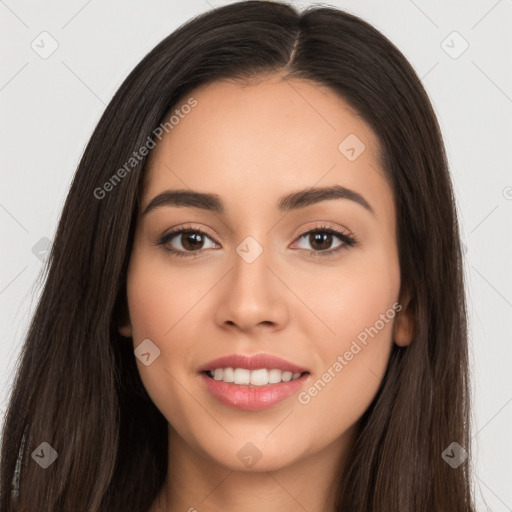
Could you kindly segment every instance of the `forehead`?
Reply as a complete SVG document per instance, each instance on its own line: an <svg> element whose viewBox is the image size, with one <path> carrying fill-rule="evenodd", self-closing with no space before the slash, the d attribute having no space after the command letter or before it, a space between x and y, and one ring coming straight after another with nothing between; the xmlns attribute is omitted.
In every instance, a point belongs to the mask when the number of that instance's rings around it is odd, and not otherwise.
<svg viewBox="0 0 512 512"><path fill-rule="evenodd" d="M274 76L249 85L227 81L218 81L196 89L183 97L166 119L174 113L174 125L151 152L144 180L142 210L155 195L167 189L191 189L217 193L225 198L228 214L231 201L262 208L261 197L271 199L296 189L337 184L361 191L389 204L391 194L380 166L379 157L379 141L368 125L336 94L329 88L304 80L283 80ZM188 104L196 105L191 108L181 108Z"/></svg>

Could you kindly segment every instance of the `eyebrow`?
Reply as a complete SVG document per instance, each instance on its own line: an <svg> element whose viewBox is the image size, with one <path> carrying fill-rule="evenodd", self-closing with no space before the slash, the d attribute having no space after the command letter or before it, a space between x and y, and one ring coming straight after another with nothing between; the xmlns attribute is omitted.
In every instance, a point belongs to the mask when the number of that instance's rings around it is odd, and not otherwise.
<svg viewBox="0 0 512 512"><path fill-rule="evenodd" d="M363 207L375 216L374 210L362 195L354 191L339 185L333 186L318 188L309 188L294 192L283 196L279 199L277 207L282 212L287 212L300 209L324 201L329 200L344 199L352 201ZM166 190L152 199L144 210L142 215L146 215L152 211L164 206L187 207L197 208L221 214L225 214L225 208L220 197L216 194L200 192L191 190Z"/></svg>

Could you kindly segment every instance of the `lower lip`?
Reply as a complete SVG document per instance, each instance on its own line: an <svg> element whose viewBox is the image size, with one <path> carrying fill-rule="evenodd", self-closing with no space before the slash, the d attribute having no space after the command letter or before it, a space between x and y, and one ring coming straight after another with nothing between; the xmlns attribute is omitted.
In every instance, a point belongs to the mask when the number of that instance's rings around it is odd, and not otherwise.
<svg viewBox="0 0 512 512"><path fill-rule="evenodd" d="M202 373L200 376L208 389L220 402L228 406L244 410L256 411L268 408L284 400L299 391L304 384L309 374L307 373L296 379L288 382L258 386L238 385L231 383L227 383L221 380L215 380Z"/></svg>

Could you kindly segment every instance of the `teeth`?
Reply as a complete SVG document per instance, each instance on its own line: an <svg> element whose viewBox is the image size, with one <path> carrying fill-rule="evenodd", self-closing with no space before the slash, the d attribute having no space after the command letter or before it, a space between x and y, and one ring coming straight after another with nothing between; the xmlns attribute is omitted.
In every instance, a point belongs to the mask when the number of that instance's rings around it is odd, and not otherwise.
<svg viewBox="0 0 512 512"><path fill-rule="evenodd" d="M250 370L242 368L217 368L206 373L215 380L221 380L228 383L233 383L239 385L246 385L261 386L294 380L301 376L300 372L294 373L287 371L282 371L278 369L262 369Z"/></svg>
<svg viewBox="0 0 512 512"><path fill-rule="evenodd" d="M222 371L223 372L222 379L224 382L228 382L229 383L234 381L234 370L231 368L226 368L220 371Z"/></svg>
<svg viewBox="0 0 512 512"><path fill-rule="evenodd" d="M287 372L283 372L281 377L282 381L287 382L289 382L292 378L292 372L286 371Z"/></svg>
<svg viewBox="0 0 512 512"><path fill-rule="evenodd" d="M244 385L248 385L250 382L251 371L244 369L240 368L236 368L234 371L234 381L232 381L236 384ZM223 369L219 371L223 372Z"/></svg>
<svg viewBox="0 0 512 512"><path fill-rule="evenodd" d="M258 369L250 372L250 384L257 386L260 386L268 384L268 373L267 369Z"/></svg>
<svg viewBox="0 0 512 512"><path fill-rule="evenodd" d="M281 382L282 371L278 369L271 369L268 376L269 378L269 383L274 384L272 383L277 383Z"/></svg>

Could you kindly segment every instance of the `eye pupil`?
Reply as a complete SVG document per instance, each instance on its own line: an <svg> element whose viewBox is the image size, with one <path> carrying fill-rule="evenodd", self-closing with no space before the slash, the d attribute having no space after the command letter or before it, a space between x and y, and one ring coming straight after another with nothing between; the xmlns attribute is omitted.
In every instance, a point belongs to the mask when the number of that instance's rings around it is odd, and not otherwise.
<svg viewBox="0 0 512 512"><path fill-rule="evenodd" d="M310 242L312 247L319 250L326 250L331 246L332 242L332 234L324 232L318 232L310 235ZM318 247L314 247L317 243L321 245Z"/></svg>
<svg viewBox="0 0 512 512"><path fill-rule="evenodd" d="M199 233L190 231L188 232L182 232L182 244L185 249L188 250L200 249L204 241L202 235Z"/></svg>

